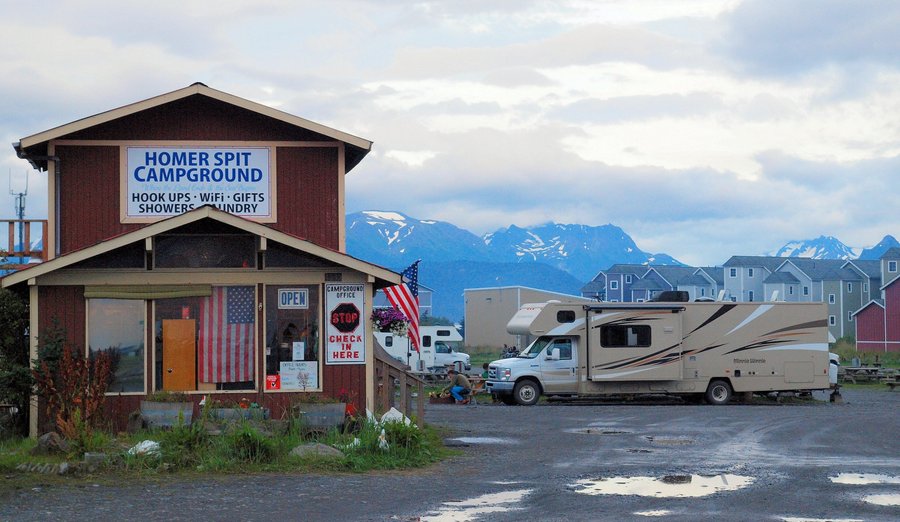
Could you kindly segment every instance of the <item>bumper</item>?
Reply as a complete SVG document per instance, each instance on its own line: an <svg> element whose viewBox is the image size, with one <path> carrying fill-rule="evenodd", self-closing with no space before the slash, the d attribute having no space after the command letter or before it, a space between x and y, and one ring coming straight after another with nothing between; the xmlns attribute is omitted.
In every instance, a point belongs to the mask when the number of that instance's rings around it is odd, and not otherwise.
<svg viewBox="0 0 900 522"><path fill-rule="evenodd" d="M485 385L487 390L491 393L496 393L503 394L512 393L512 392L516 383L512 382L498 381L487 381Z"/></svg>

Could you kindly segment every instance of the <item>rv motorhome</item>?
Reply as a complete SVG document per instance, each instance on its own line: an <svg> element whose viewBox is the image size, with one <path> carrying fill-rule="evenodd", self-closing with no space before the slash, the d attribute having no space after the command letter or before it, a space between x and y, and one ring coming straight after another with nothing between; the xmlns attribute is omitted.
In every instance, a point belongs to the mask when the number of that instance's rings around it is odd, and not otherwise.
<svg viewBox="0 0 900 522"><path fill-rule="evenodd" d="M420 351L416 352L409 341L408 337L394 335L389 332L375 332L376 339L388 353L396 359L408 365L414 372L431 373L443 373L448 367L453 366L460 372L471 370L470 358L468 354L458 351L462 345L463 339L458 330L453 326L439 325L433 326L420 326L419 330L420 338Z"/></svg>
<svg viewBox="0 0 900 522"><path fill-rule="evenodd" d="M785 391L826 390L830 388L827 319L827 309L825 303L768 302L760 303L697 302L594 303L590 304L553 302L523 305L506 326L510 333L537 337L518 357L492 361L486 388L508 404L534 405L541 395L565 395L582 397L629 394L676 394L718 405L728 403L734 393Z"/></svg>

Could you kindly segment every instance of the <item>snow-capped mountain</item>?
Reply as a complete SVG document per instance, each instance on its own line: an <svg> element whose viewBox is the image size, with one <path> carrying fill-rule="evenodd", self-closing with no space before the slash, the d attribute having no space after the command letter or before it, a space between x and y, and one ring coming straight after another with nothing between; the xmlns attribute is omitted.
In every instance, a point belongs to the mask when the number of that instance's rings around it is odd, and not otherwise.
<svg viewBox="0 0 900 522"><path fill-rule="evenodd" d="M821 236L815 239L789 242L783 246L772 255L776 257L799 257L817 259L856 259L859 255L853 248L849 247L836 238L831 236Z"/></svg>
<svg viewBox="0 0 900 522"><path fill-rule="evenodd" d="M891 235L886 235L879 243L872 247L863 249L859 257L862 260L878 260L889 248L900 247L900 242Z"/></svg>
<svg viewBox="0 0 900 522"><path fill-rule="evenodd" d="M420 282L433 290L433 314L457 320L463 316L462 289L490 286L525 286L574 295L578 295L581 286L595 276L598 271L616 263L630 263L679 264L667 254L651 255L640 250L626 232L612 225L596 226L549 224L525 229L513 226L479 237L450 223L430 220L419 220L396 211L364 211L350 214L346 218L347 252L355 257L399 271L418 259L422 260L420 267Z"/></svg>
<svg viewBox="0 0 900 522"><path fill-rule="evenodd" d="M582 281L589 281L600 270L616 263L647 264L651 261L655 264L681 264L666 254L651 255L639 249L631 237L620 228L610 224L598 226L575 225L550 223L534 227L526 228L511 226L483 236L484 243L504 261L515 262L541 262L568 272Z"/></svg>
<svg viewBox="0 0 900 522"><path fill-rule="evenodd" d="M404 266L418 259L437 262L446 262L459 260L502 263L542 263L566 272L586 283L600 270L616 263L646 264L653 260L653 264L680 264L666 254L651 255L639 249L630 236L620 228L610 224L596 227L582 225L548 224L527 228L512 226L487 234L481 238L448 222L415 219L395 211L364 211L347 215L347 244L349 253L375 263L395 268Z"/></svg>

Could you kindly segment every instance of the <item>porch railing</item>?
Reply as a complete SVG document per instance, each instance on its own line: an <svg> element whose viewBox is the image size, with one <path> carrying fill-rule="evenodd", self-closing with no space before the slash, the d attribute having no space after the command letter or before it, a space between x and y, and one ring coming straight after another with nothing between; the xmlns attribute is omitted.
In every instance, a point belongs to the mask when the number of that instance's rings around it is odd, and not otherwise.
<svg viewBox="0 0 900 522"><path fill-rule="evenodd" d="M425 393L424 389L425 381L407 371L407 366L390 356L376 341L375 346L375 368L376 390L375 405L383 411L387 411L393 406L408 417L411 417L413 398L413 392L418 393L415 401L416 413L415 417L417 424L420 428L424 426L424 409ZM397 388L399 388L399 398L397 394Z"/></svg>
<svg viewBox="0 0 900 522"><path fill-rule="evenodd" d="M38 259L43 262L47 260L46 242L48 237L48 220L12 219L0 219L0 224L6 223L8 233L6 248L2 250L7 263L16 264L19 259L29 258L31 260ZM32 248L32 240L40 238L40 248ZM38 237L32 231L40 227L40 233Z"/></svg>

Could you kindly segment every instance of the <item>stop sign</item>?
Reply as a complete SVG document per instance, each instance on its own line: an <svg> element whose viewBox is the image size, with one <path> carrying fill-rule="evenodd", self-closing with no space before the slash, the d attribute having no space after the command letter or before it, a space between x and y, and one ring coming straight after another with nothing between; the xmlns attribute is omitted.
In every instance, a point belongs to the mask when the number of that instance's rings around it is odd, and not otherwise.
<svg viewBox="0 0 900 522"><path fill-rule="evenodd" d="M337 330L343 333L350 333L356 330L360 323L360 312L356 305L352 303L340 303L331 313L330 322Z"/></svg>

